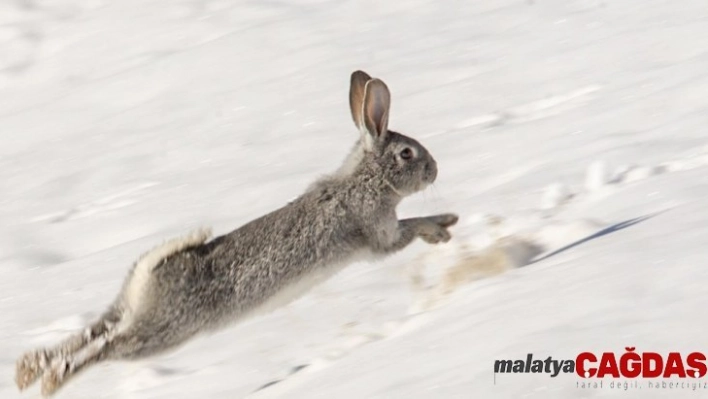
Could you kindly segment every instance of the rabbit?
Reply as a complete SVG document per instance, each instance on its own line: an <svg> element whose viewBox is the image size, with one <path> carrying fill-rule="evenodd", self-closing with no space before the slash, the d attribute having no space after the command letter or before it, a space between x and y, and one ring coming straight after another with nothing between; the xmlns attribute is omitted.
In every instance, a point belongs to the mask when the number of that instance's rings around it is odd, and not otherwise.
<svg viewBox="0 0 708 399"><path fill-rule="evenodd" d="M396 208L403 198L422 190L434 182L437 176L437 164L427 149L414 139L388 129L390 93L385 83L360 70L351 74L349 99L352 118L360 133L359 139L340 168L309 186L303 194L283 207L252 221L229 233L212 239L209 229L202 229L164 243L146 253L135 262L116 299L95 322L55 347L38 349L25 354L17 360L15 382L20 390L26 389L41 377L41 392L44 397L51 396L75 375L96 363L109 360L135 360L165 353L179 347L197 335L211 332L244 319L288 304L351 263L364 259L377 259L402 250L418 237L430 244L446 242L452 237L447 229L458 222L457 214L449 214L403 219L397 219Z"/></svg>

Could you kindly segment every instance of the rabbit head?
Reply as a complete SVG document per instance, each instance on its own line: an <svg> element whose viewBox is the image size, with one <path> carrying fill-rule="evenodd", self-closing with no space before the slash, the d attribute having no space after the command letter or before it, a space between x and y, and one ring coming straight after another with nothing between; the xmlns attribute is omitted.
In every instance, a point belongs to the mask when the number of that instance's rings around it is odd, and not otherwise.
<svg viewBox="0 0 708 399"><path fill-rule="evenodd" d="M381 180L402 197L412 194L425 188L436 180L438 165L427 149L414 139L388 129L388 122L390 106L390 93L385 83L361 71L355 71L351 76L350 94L349 98L352 117L362 136L340 170L342 174L362 173Z"/></svg>

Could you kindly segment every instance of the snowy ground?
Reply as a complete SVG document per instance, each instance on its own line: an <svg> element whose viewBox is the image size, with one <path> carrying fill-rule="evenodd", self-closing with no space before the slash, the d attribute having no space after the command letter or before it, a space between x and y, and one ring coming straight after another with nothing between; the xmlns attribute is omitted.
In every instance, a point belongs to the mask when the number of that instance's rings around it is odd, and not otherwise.
<svg viewBox="0 0 708 399"><path fill-rule="evenodd" d="M493 375L493 360L522 358L528 353L567 359L587 350L622 352L627 345L648 351L706 351L708 202L708 6L704 0L589 0L407 1L299 0L295 1L159 0L2 0L0 7L0 398L37 398L37 387L21 395L13 384L14 360L27 349L57 341L98 314L117 291L130 264L144 249L203 224L223 233L290 200L314 178L337 167L356 137L348 112L347 95L349 73L360 68L386 80L394 95L391 127L420 139L436 157L441 171L435 187L403 203L402 216L454 211L462 216L455 242L440 249L420 244L379 264L356 264L290 306L189 345L171 355L136 364L105 364L84 373L58 394L63 398L434 398L707 397L708 391L579 390L576 376ZM445 296L439 295L446 275L460 267L456 250L484 251L498 234L532 241L544 248L536 263L477 281L455 281ZM254 393L261 385L283 380Z"/></svg>

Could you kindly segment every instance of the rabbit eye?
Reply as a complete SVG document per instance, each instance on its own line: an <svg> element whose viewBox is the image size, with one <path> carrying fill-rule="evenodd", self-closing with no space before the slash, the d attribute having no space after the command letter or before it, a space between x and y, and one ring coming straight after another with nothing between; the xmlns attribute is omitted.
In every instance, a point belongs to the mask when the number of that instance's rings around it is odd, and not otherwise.
<svg viewBox="0 0 708 399"><path fill-rule="evenodd" d="M410 160L413 156L413 151L409 148L405 148L399 153L400 157L404 160Z"/></svg>

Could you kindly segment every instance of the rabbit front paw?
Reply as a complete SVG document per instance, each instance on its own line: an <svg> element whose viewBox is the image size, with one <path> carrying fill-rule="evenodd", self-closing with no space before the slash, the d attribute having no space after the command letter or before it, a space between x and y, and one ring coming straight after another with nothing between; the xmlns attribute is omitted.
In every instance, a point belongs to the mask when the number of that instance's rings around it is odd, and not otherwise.
<svg viewBox="0 0 708 399"><path fill-rule="evenodd" d="M426 243L434 244L447 242L452 238L448 228L456 224L459 219L457 215L453 214L442 214L438 215L425 217L420 218L420 223L417 227L417 235L423 239Z"/></svg>

